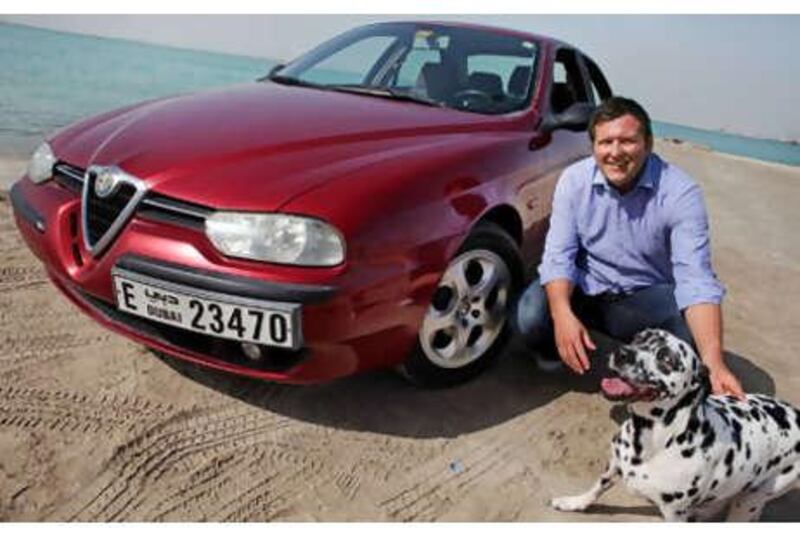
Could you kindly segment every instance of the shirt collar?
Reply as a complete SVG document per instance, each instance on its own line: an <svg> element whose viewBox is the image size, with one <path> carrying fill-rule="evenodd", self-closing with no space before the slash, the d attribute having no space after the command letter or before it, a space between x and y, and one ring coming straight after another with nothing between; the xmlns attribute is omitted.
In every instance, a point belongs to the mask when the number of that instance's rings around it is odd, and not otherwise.
<svg viewBox="0 0 800 533"><path fill-rule="evenodd" d="M656 184L656 180L660 170L660 160L654 153L650 153L641 172L639 179L634 188L642 188L651 190L655 188ZM607 181L599 166L595 161L592 182L594 186L601 186L607 189L612 188Z"/></svg>

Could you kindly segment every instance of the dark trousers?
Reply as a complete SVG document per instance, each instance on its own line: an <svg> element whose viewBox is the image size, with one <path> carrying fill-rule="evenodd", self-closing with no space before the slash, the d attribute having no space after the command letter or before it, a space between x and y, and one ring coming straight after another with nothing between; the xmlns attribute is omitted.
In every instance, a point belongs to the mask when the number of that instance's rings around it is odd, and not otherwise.
<svg viewBox="0 0 800 533"><path fill-rule="evenodd" d="M668 331L694 346L692 337L684 318L675 301L673 285L652 285L627 295L610 295L588 296L575 288L571 302L573 310L581 321L589 328L598 330L622 342L627 342L639 331L649 328L660 328ZM529 346L535 348L553 345L553 327L545 291L536 278L523 292L512 309L511 318L514 329L523 336Z"/></svg>

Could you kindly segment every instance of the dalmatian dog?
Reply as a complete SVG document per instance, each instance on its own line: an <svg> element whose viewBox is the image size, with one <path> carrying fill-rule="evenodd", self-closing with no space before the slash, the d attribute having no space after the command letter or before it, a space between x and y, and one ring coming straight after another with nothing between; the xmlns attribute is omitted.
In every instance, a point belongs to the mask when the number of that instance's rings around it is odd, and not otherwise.
<svg viewBox="0 0 800 533"><path fill-rule="evenodd" d="M691 346L666 331L651 329L638 333L630 344L624 345L612 353L609 360L610 376L602 380L601 387L605 396L614 401L626 402L630 418L625 421L612 441L608 466L597 482L584 494L552 499L551 506L560 511L584 511L619 478L632 490L654 503L667 521L691 521L714 518L726 510L729 522L758 520L765 504L792 488L800 475L800 412L790 405L767 396L749 394L743 402L731 396L711 396L707 370Z"/></svg>

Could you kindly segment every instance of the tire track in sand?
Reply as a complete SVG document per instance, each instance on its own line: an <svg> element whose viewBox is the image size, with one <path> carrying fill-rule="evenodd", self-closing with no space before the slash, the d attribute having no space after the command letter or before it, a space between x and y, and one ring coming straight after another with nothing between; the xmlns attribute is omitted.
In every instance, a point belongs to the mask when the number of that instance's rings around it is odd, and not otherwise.
<svg viewBox="0 0 800 533"><path fill-rule="evenodd" d="M75 309L64 299L60 298L46 288L24 288L13 292L15 299L6 299L0 294L0 330L6 330L6 334L12 334L21 330L29 331L39 324L46 324L51 328L57 324L62 329L64 325L83 324L91 323L82 314L72 313ZM20 299L24 300L24 306L17 303Z"/></svg>
<svg viewBox="0 0 800 533"><path fill-rule="evenodd" d="M205 520L222 521L271 520L288 513L294 504L301 501L311 482L316 485L332 477L324 470L324 464L314 459L301 459L301 453L276 446L260 444L245 450L234 452L192 475L184 478L179 486L174 486L171 494L152 512L147 512L148 520L180 520L190 516L196 516L200 509Z"/></svg>
<svg viewBox="0 0 800 533"><path fill-rule="evenodd" d="M284 429L295 427L293 421L248 408L232 407L197 409L184 411L151 428L117 449L98 480L57 513L54 519L77 521L97 520L106 521L134 519L150 519L154 515L167 515L176 506L181 506L180 500L160 509L148 501L151 497L146 488L156 484L169 485L182 476L186 479L201 466L230 454L250 452L259 445L274 443L276 434ZM267 447L271 462L279 463L300 463L309 476L317 476L323 468L323 463L304 453L292 453L275 445ZM225 476L213 475L204 482L212 488L195 487L197 491L213 493L214 487L225 481Z"/></svg>
<svg viewBox="0 0 800 533"><path fill-rule="evenodd" d="M41 429L62 432L107 433L114 430L132 428L168 416L172 408L166 405L153 403L145 399L109 394L96 397L74 391L55 391L24 387L0 386L0 427L15 427L29 429Z"/></svg>
<svg viewBox="0 0 800 533"><path fill-rule="evenodd" d="M13 216L12 211L9 204L4 202L5 199L0 191L0 253L6 254L6 252L10 252L18 250L22 247L22 239L17 229Z"/></svg>
<svg viewBox="0 0 800 533"><path fill-rule="evenodd" d="M17 290L25 287L37 285L44 285L47 281L47 276L42 266L37 263L35 264L27 264L20 266L6 266L0 267L0 293Z"/></svg>
<svg viewBox="0 0 800 533"><path fill-rule="evenodd" d="M529 430L520 430L515 425L504 428L504 434L507 438L494 441L460 450L453 449L449 455L456 455L460 458L449 465L444 464L441 456L416 468L411 474L422 473L421 479L412 479L410 483L392 495L379 502L379 506L392 520L407 521L432 521L446 513L448 509L467 498L475 490L485 490L487 485L484 479L490 473L497 479L513 476L514 470L514 461L533 438L542 438L542 428L549 427L555 416L550 416Z"/></svg>
<svg viewBox="0 0 800 533"><path fill-rule="evenodd" d="M62 332L39 334L27 334L7 336L0 340L0 374L17 371L46 363L78 348L83 349L98 344L110 342L113 338L112 334L99 330L80 335L72 332Z"/></svg>

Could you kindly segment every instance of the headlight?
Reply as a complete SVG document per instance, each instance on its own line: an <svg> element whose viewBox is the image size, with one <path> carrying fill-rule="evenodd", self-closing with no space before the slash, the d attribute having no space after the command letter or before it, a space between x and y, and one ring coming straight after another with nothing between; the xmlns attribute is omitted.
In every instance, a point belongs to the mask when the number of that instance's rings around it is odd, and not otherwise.
<svg viewBox="0 0 800 533"><path fill-rule="evenodd" d="M27 175L35 183L39 184L45 181L51 177L53 165L57 162L54 154L48 143L45 142L40 145L33 154L28 165Z"/></svg>
<svg viewBox="0 0 800 533"><path fill-rule="evenodd" d="M336 230L323 222L315 219L297 216L277 214L257 214L226 212L217 212L207 218L205 224L205 230L208 237L217 249L224 255L269 262L310 266L334 266L344 261L344 241Z"/></svg>

